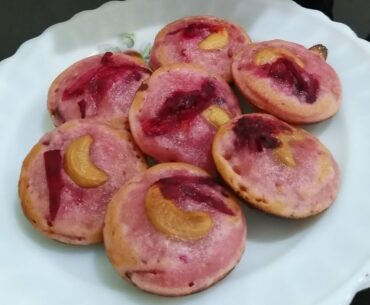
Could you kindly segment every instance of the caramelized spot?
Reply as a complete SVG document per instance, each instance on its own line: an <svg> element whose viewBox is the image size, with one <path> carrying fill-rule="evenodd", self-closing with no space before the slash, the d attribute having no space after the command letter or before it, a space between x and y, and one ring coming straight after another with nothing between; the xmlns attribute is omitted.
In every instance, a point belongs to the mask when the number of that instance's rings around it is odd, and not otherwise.
<svg viewBox="0 0 370 305"><path fill-rule="evenodd" d="M247 189L244 185L240 185L239 188L241 192L246 192L247 190Z"/></svg>
<svg viewBox="0 0 370 305"><path fill-rule="evenodd" d="M148 88L148 84L144 82L140 85L140 86L138 90L139 91L146 91Z"/></svg>
<svg viewBox="0 0 370 305"><path fill-rule="evenodd" d="M178 208L171 200L164 198L158 186L154 184L148 190L145 197L145 211L148 218L156 230L170 237L186 241L198 240L205 237L209 232L212 227L212 220L208 213L200 211L186 211Z"/></svg>
<svg viewBox="0 0 370 305"><path fill-rule="evenodd" d="M55 219L57 215L60 206L61 198L61 191L64 186L64 182L63 182L61 173L62 167L62 158L60 150L52 150L44 152L44 162L46 174L47 182L49 193L49 217L47 220L48 225L51 226Z"/></svg>

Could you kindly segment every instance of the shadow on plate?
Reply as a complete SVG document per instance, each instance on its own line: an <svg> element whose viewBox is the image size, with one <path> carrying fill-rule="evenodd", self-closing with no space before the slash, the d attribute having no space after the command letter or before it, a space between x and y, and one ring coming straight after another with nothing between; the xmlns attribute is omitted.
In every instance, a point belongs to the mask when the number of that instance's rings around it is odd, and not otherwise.
<svg viewBox="0 0 370 305"><path fill-rule="evenodd" d="M45 111L43 117L42 116L42 121L41 123L42 129L45 133L50 131L54 129L55 128L53 124L50 116L48 112L49 111ZM41 135L40 136L41 138Z"/></svg>
<svg viewBox="0 0 370 305"><path fill-rule="evenodd" d="M324 121L318 123L302 125L300 127L313 134L318 137L328 129L333 122L334 117L328 119Z"/></svg>
<svg viewBox="0 0 370 305"><path fill-rule="evenodd" d="M143 291L135 287L127 281L119 276L117 272L113 268L110 263L107 257L103 248L102 247L96 251L95 250L94 262L98 279L104 286L108 288L122 293L125 298L129 298L134 300L139 304L170 304L174 301L165 297L157 296Z"/></svg>
<svg viewBox="0 0 370 305"><path fill-rule="evenodd" d="M320 215L305 219L285 219L270 215L248 206L242 203L242 207L245 213L247 219L248 235L248 240L250 240L259 243L272 243L287 239L304 232L314 225L320 218Z"/></svg>

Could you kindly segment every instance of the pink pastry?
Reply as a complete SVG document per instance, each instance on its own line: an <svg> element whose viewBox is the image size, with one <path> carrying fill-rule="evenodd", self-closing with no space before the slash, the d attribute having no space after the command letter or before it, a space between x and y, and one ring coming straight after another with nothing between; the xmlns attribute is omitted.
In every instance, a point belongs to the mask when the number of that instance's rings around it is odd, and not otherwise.
<svg viewBox="0 0 370 305"><path fill-rule="evenodd" d="M303 218L317 214L328 208L335 200L339 186L339 169L331 154L319 140L304 130L294 127L268 114L247 114L235 118L220 128L215 137L213 144L213 156L218 170L226 182L244 199L253 206L266 212L279 216L289 218Z"/></svg>
<svg viewBox="0 0 370 305"><path fill-rule="evenodd" d="M272 40L248 45L244 50L236 56L232 65L232 71L235 82L242 93L248 101L258 108L290 123L311 123L324 120L334 115L339 109L341 94L341 86L338 76L331 66L325 62L325 57L320 55L318 46L311 50L297 44L280 40Z"/></svg>
<svg viewBox="0 0 370 305"><path fill-rule="evenodd" d="M153 73L149 80L143 83L136 95L129 114L130 127L135 140L142 151L151 156L160 162L176 161L189 163L200 167L213 174L216 170L211 155L211 144L218 127L231 118L241 113L237 99L226 82L221 78L193 65L187 64L178 64L160 68Z"/></svg>
<svg viewBox="0 0 370 305"><path fill-rule="evenodd" d="M106 124L88 119L84 120L72 120L62 125L53 131L44 135L41 139L32 149L23 162L19 183L19 193L24 213L34 227L48 237L68 244L90 244L102 241L102 227L107 205L115 191L130 178L146 169L146 165L142 156L135 146L129 133L123 130L114 129Z"/></svg>
<svg viewBox="0 0 370 305"><path fill-rule="evenodd" d="M244 251L246 236L246 225L244 215L235 198L225 189L219 185L203 170L184 163L164 163L155 166L130 181L118 191L109 204L105 220L104 235L105 248L112 264L120 275L142 290L161 295L176 296L190 294L207 288L226 276L236 265Z"/></svg>
<svg viewBox="0 0 370 305"><path fill-rule="evenodd" d="M208 16L195 16L193 17L188 17L177 20L165 26L157 35L151 53L150 62L151 68L156 69L165 65L179 63L191 63L200 65L211 72L219 75L229 82L232 81L231 68L232 57L239 52L246 44L250 43L250 39L243 29L237 25L225 20L219 18Z"/></svg>
<svg viewBox="0 0 370 305"><path fill-rule="evenodd" d="M53 82L49 90L48 97L48 108L54 123L57 126L71 119L86 118L95 118L112 121L118 125L127 124L128 111L136 91L144 80L148 78L151 72L141 59L135 55L131 56L123 53L117 53L105 52L107 53L88 57L77 62L61 73Z"/></svg>

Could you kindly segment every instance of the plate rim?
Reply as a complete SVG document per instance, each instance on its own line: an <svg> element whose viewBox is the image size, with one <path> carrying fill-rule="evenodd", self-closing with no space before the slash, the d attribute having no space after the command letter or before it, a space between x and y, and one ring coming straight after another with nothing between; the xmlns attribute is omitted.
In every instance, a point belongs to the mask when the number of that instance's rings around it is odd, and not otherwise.
<svg viewBox="0 0 370 305"><path fill-rule="evenodd" d="M124 1L109 1L93 9L85 10L78 12L68 19L64 21L56 23L46 28L38 35L22 43L12 55L0 61L0 75L3 74L4 66L9 65L24 53L29 48L43 36L50 31L54 31L68 23L74 22L75 20L91 14L96 14L102 10L108 9L115 6L138 5L141 3L145 3L145 0L128 0ZM321 301L320 304L326 304L328 301L331 304L349 304L349 303L357 292L363 289L370 288L370 252L363 266L353 272L353 276L347 279L346 283L339 287L342 293L328 295L328 297ZM370 56L370 42L367 41L357 36L353 30L347 25L337 21L333 21L321 12L313 9L304 8L293 1L275 0L248 0L254 2L258 2L273 3L273 5L286 6L294 6L304 10L314 18L318 18L327 24L333 24L353 42Z"/></svg>

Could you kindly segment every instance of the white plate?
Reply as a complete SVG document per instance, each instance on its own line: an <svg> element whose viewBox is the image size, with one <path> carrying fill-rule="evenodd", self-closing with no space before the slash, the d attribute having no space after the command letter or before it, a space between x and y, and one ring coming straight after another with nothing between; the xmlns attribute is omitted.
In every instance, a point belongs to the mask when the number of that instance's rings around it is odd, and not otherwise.
<svg viewBox="0 0 370 305"><path fill-rule="evenodd" d="M356 290L369 286L368 273L370 269L370 203L368 197L370 165L370 45L356 37L346 26L334 23L318 12L304 9L289 1L223 0L163 0L151 1L137 0L125 2L111 2L93 11L83 12L66 22L51 27L40 36L24 44L15 55L0 63L0 170L0 196L1 200L0 229L2 233L0 257L0 304L48 304L70 304L80 305L95 304L186 304L315 305L319 304L332 305L348 304ZM246 251L239 265L226 279L204 292L183 298L166 298L154 296L140 291L121 280L108 263L102 246L82 248L66 246L44 238L34 231L22 215L17 194L17 183L21 162L33 144L52 126L46 110L46 95L49 84L60 71L78 59L95 53L102 44L118 44L118 34L128 31L136 31L139 48L151 41L159 28L171 20L184 15L209 14L227 18L243 26L255 41L279 38L295 41L307 46L323 42L329 49L329 62L339 74L343 84L343 103L340 111L333 119L310 128L332 151L342 169L342 185L336 204L322 215L307 221L280 220L248 209L249 235Z"/></svg>

